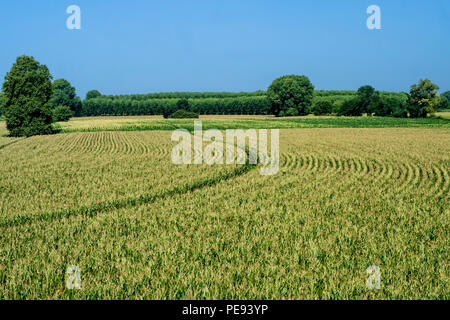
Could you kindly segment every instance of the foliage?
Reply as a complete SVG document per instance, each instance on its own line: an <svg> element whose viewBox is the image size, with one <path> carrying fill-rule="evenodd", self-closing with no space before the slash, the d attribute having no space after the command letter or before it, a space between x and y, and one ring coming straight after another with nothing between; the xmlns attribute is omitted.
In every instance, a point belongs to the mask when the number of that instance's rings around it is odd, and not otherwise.
<svg viewBox="0 0 450 320"><path fill-rule="evenodd" d="M407 113L406 105L405 100L397 96L388 95L384 95L380 97L380 98L377 104L372 104L371 108L371 112L377 116L385 117L386 116L393 116L399 118L406 118L408 114Z"/></svg>
<svg viewBox="0 0 450 320"><path fill-rule="evenodd" d="M184 98L177 100L176 109L179 110L190 110L190 105L188 99Z"/></svg>
<svg viewBox="0 0 450 320"><path fill-rule="evenodd" d="M290 108L286 111L285 116L289 117L296 116L300 115L299 114L297 108Z"/></svg>
<svg viewBox="0 0 450 320"><path fill-rule="evenodd" d="M357 99L357 101L359 106L358 107L361 113L365 113L370 116L374 113L375 113L376 108L380 106L381 102L379 93L371 86L367 85L360 87L357 92L358 101Z"/></svg>
<svg viewBox="0 0 450 320"><path fill-rule="evenodd" d="M178 110L168 116L169 119L178 119L195 118L199 118L199 115L193 112L191 112L181 109L182 110Z"/></svg>
<svg viewBox="0 0 450 320"><path fill-rule="evenodd" d="M445 110L450 109L450 101L449 99L448 101L446 97L441 95L440 100L440 102L437 108L439 110Z"/></svg>
<svg viewBox="0 0 450 320"><path fill-rule="evenodd" d="M53 109L53 118L55 122L64 122L69 120L73 115L73 111L67 106L57 106L57 107Z"/></svg>
<svg viewBox="0 0 450 320"><path fill-rule="evenodd" d="M288 75L279 78L273 81L268 90L267 95L271 105L270 114L279 115L281 111L287 112L288 109L293 108L297 109L299 115L305 115L309 113L314 95L314 87L306 76Z"/></svg>
<svg viewBox="0 0 450 320"><path fill-rule="evenodd" d="M7 127L11 136L29 136L43 134L50 134L54 131L52 126L53 118L52 111L48 103L52 93L52 85L51 81L52 77L47 66L39 64L33 57L25 56L19 56L11 69L7 74L2 88L3 102L2 108L5 116Z"/></svg>
<svg viewBox="0 0 450 320"><path fill-rule="evenodd" d="M317 116L320 115L327 115L332 113L333 111L333 104L331 101L324 99L318 99L314 101L312 108L312 113Z"/></svg>
<svg viewBox="0 0 450 320"><path fill-rule="evenodd" d="M97 98L102 96L102 94L97 90L92 90L88 92L87 91L86 98L87 99L92 99Z"/></svg>
<svg viewBox="0 0 450 320"><path fill-rule="evenodd" d="M440 96L444 98L448 101L450 102L450 91L445 91L447 92L443 92Z"/></svg>
<svg viewBox="0 0 450 320"><path fill-rule="evenodd" d="M82 112L82 116L99 116L112 115L116 116L137 115L163 115L165 112L170 114L176 111L178 99L159 99L155 98L144 100L131 99L125 96L123 98L103 96L102 97L85 100L83 101ZM269 105L265 96L242 96L231 98L211 98L189 99L189 109L187 110L200 114L227 114L231 115L246 114L252 115L255 114L267 114L269 109Z"/></svg>
<svg viewBox="0 0 450 320"><path fill-rule="evenodd" d="M299 128L413 128L450 128L450 121L446 119L432 118L408 119L398 119L391 117L318 117L289 118L279 119L281 118L254 116L256 117L220 116L216 116L203 119L202 120L204 130L216 128L220 130L231 129L276 129ZM119 131L173 130L175 128L184 128L191 131L193 130L193 121L186 119L173 119L171 122L163 121L158 117L93 117L84 119L81 121L72 121L60 124L63 133L76 132Z"/></svg>
<svg viewBox="0 0 450 320"><path fill-rule="evenodd" d="M200 114L233 115L263 115L270 114L270 103L267 98L266 92L262 91L257 92L225 93L158 93L143 95L137 95L101 96L95 95L83 101L82 116L101 116L112 115L116 116L137 115L163 115L167 116L180 108ZM319 90L314 92L313 104L319 100L325 100L330 101L333 105L332 113L337 113L342 103L357 96L357 91L341 91ZM189 103L189 107L177 107L177 102L181 99L187 99ZM398 93L386 92L380 92L381 95L385 95L402 96ZM285 115L285 109L281 115Z"/></svg>
<svg viewBox="0 0 450 320"><path fill-rule="evenodd" d="M68 106L72 112L76 116L80 116L81 112L81 102L80 98L76 94L76 90L67 80L63 79L58 79L53 82L53 93L49 101L49 104L52 109L54 109L59 106Z"/></svg>
<svg viewBox="0 0 450 320"><path fill-rule="evenodd" d="M410 117L415 118L419 117L424 118L430 113L434 113L436 108L440 102L439 96L437 95L437 91L440 88L435 84L434 84L428 79L421 79L418 84L412 85L408 99L408 110Z"/></svg>
<svg viewBox="0 0 450 320"><path fill-rule="evenodd" d="M340 108L337 113L338 116L361 116L362 114L361 104L360 99L359 97L356 97L349 100L344 101L341 105Z"/></svg>

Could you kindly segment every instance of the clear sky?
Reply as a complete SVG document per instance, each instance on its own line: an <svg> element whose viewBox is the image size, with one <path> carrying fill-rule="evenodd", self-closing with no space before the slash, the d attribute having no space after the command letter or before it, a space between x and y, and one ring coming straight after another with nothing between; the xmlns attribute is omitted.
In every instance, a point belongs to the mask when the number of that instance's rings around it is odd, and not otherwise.
<svg viewBox="0 0 450 320"><path fill-rule="evenodd" d="M40 62L47 65L55 78L67 78L83 98L87 90L96 89L105 94L116 94L185 91L252 91L267 88L273 79L286 74L308 75L317 89L353 90L364 84L373 85L377 90L404 91L421 78L427 77L440 86L442 91L450 90L450 0L440 0L212 0L16 0L2 2L0 6L0 75L2 79L18 55L32 55ZM377 4L381 9L382 30L369 30L366 25L368 5ZM81 8L81 30L66 29L67 7L74 4Z"/></svg>

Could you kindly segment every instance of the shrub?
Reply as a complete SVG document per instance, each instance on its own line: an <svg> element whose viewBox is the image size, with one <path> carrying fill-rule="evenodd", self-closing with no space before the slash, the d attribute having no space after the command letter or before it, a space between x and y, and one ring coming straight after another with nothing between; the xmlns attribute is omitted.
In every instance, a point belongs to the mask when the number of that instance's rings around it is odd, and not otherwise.
<svg viewBox="0 0 450 320"><path fill-rule="evenodd" d="M312 111L314 115L318 116L319 115L324 115L331 114L333 111L333 103L330 102L332 101L320 99L322 100L316 100L313 105L312 107Z"/></svg>
<svg viewBox="0 0 450 320"><path fill-rule="evenodd" d="M295 108L290 108L286 111L285 116L289 117L294 116L298 116L299 114L297 109Z"/></svg>
<svg viewBox="0 0 450 320"><path fill-rule="evenodd" d="M50 134L54 132L52 125L53 121L53 113L48 103L52 93L52 77L47 66L39 64L33 57L25 56L19 56L11 69L7 74L2 89L3 103L2 108L5 116L7 128L11 136L29 136L43 134Z"/></svg>
<svg viewBox="0 0 450 320"><path fill-rule="evenodd" d="M57 107L53 109L53 119L56 123L57 120L59 122L64 121L64 122L69 120L73 115L73 111L67 106L57 106Z"/></svg>
<svg viewBox="0 0 450 320"><path fill-rule="evenodd" d="M199 118L199 115L193 112L191 112L184 110L177 110L177 111L168 116L168 118L173 119L177 119L194 118Z"/></svg>
<svg viewBox="0 0 450 320"><path fill-rule="evenodd" d="M362 115L362 111L361 111L359 98L352 98L354 99L347 100L343 102L337 114L339 116L360 116Z"/></svg>
<svg viewBox="0 0 450 320"><path fill-rule="evenodd" d="M164 110L163 114L163 118L168 119L171 114L172 113L168 110Z"/></svg>

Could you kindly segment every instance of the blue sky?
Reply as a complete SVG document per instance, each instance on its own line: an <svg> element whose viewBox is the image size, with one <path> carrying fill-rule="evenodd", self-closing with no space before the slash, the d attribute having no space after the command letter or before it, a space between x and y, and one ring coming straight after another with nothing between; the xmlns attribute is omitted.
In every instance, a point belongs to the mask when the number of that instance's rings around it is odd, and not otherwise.
<svg viewBox="0 0 450 320"><path fill-rule="evenodd" d="M450 0L307 0L189 0L69 0L16 0L2 1L0 13L1 46L0 55L0 75L2 79L18 55L27 54L48 66L55 78L65 78L71 82L83 98L88 90L97 89L106 94L116 94L185 91L252 91L267 88L273 79L286 74L307 74L317 89L353 90L364 84L373 85L377 90L404 91L421 78L427 77L440 86L442 91L450 90ZM82 13L82 30L67 30L66 25L66 8L71 4L79 5ZM366 26L366 8L373 3L381 7L382 30L368 30Z"/></svg>

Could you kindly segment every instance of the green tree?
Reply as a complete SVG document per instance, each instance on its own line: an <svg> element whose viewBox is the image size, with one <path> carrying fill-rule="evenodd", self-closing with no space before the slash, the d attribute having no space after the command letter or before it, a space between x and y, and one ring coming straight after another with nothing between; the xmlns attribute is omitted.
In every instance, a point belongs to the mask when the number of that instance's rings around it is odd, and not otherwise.
<svg viewBox="0 0 450 320"><path fill-rule="evenodd" d="M314 87L306 76L288 75L274 80L268 89L267 96L271 106L270 111L274 115L278 116L281 112L286 113L291 108L297 109L299 115L305 115L309 113L313 99L314 91Z"/></svg>
<svg viewBox="0 0 450 320"><path fill-rule="evenodd" d="M0 92L0 117L2 116L2 112L3 98L2 92Z"/></svg>
<svg viewBox="0 0 450 320"><path fill-rule="evenodd" d="M426 118L429 113L434 113L436 107L440 104L440 99L437 94L437 90L439 90L439 87L428 79L421 79L418 84L414 84L411 86L410 93L408 96L408 110L410 117L415 118L421 117L422 118Z"/></svg>
<svg viewBox="0 0 450 320"><path fill-rule="evenodd" d="M440 96L444 98L448 101L450 102L450 91L445 91L447 92L443 92Z"/></svg>
<svg viewBox="0 0 450 320"><path fill-rule="evenodd" d="M313 114L317 116L331 114L332 112L333 107L333 103L331 101L322 99L314 102L312 109Z"/></svg>
<svg viewBox="0 0 450 320"><path fill-rule="evenodd" d="M5 116L7 128L11 136L29 136L43 134L50 134L54 132L52 125L53 121L53 116L52 111L48 103L52 93L52 77L47 66L39 64L33 57L25 56L19 56L10 71L6 75L2 88L3 102L2 108Z"/></svg>
<svg viewBox="0 0 450 320"><path fill-rule="evenodd" d="M67 106L57 106L57 107L53 109L53 118L55 122L58 121L68 121L73 115L73 111Z"/></svg>
<svg viewBox="0 0 450 320"><path fill-rule="evenodd" d="M176 108L178 110L190 110L190 105L188 99L182 98L177 101Z"/></svg>
<svg viewBox="0 0 450 320"><path fill-rule="evenodd" d="M361 116L362 114L361 104L359 96L354 98L346 100L341 104L339 109L337 113L338 116Z"/></svg>
<svg viewBox="0 0 450 320"><path fill-rule="evenodd" d="M446 99L447 98L441 96L440 98L440 102L437 108L437 109L441 110L445 110L450 108L450 101ZM0 114L1 116L1 112L0 110Z"/></svg>
<svg viewBox="0 0 450 320"><path fill-rule="evenodd" d="M358 105L361 112L362 113L367 113L369 116L373 114L377 108L378 107L379 107L381 102L379 94L373 87L369 85L365 85L365 86L360 87L357 92L358 100Z"/></svg>
<svg viewBox="0 0 450 320"><path fill-rule="evenodd" d="M53 93L49 101L49 104L52 109L54 109L59 106L68 106L72 112L75 116L79 116L81 112L81 102L80 98L76 94L76 90L67 80L63 79L58 79L53 82Z"/></svg>
<svg viewBox="0 0 450 320"><path fill-rule="evenodd" d="M97 90L92 90L88 92L87 91L86 98L87 99L92 99L97 98L102 96L102 94Z"/></svg>
<svg viewBox="0 0 450 320"><path fill-rule="evenodd" d="M450 107L450 91L446 91L440 95L440 103L438 107L438 109L442 110L449 109Z"/></svg>

